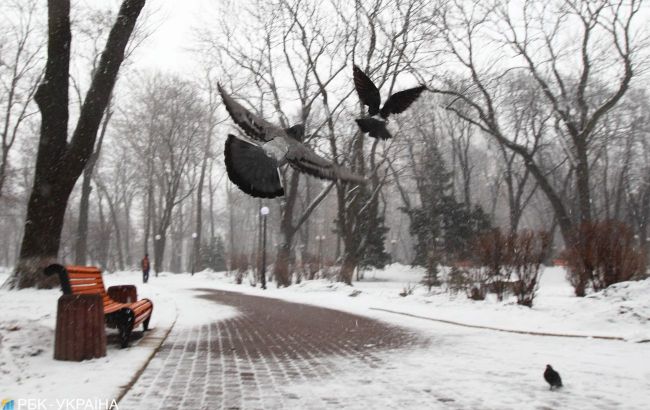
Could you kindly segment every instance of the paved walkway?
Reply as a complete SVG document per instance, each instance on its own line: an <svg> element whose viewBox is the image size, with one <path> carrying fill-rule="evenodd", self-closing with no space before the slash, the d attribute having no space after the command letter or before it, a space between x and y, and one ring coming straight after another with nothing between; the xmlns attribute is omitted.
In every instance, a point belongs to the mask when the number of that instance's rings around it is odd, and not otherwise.
<svg viewBox="0 0 650 410"><path fill-rule="evenodd" d="M428 408L435 399L425 392L413 392L390 377L390 357L392 353L420 348L428 342L409 331L366 318L327 309L229 292L202 289L204 298L235 307L241 313L235 317L208 325L191 328L176 327L136 383L119 404L120 409L300 409L379 408ZM385 366L388 370L386 377L379 380L366 376ZM350 389L359 389L358 400L351 398ZM348 394L339 394L339 389L346 389ZM323 386L341 386L335 389Z"/></svg>

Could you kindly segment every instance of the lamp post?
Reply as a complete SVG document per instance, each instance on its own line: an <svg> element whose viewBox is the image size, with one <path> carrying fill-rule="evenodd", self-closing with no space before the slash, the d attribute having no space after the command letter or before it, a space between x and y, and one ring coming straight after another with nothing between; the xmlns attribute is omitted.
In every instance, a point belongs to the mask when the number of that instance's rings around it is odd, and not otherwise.
<svg viewBox="0 0 650 410"><path fill-rule="evenodd" d="M196 262L197 257L196 246L196 242L198 235L196 232L193 232L191 236L192 236L192 254L191 259L192 257L191 264L191 275L193 276L195 272Z"/></svg>
<svg viewBox="0 0 650 410"><path fill-rule="evenodd" d="M391 263L395 263L396 255L396 247L397 241L394 239L393 239L389 242L391 242Z"/></svg>
<svg viewBox="0 0 650 410"><path fill-rule="evenodd" d="M262 263L260 279L261 281L261 288L266 290L266 248L267 216L269 213L269 207L263 206L260 210L260 214L262 215L263 223L263 232L262 255Z"/></svg>

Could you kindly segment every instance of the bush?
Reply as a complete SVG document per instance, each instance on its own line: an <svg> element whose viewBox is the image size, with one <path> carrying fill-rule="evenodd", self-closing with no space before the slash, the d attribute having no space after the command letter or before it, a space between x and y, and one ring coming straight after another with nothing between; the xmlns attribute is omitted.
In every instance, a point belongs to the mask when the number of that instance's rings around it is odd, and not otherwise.
<svg viewBox="0 0 650 410"><path fill-rule="evenodd" d="M512 284L511 288L517 299L517 303L525 306L532 307L533 303L539 283L541 265L548 252L552 241L549 233L544 231L535 232L535 231L526 230L521 232L511 234L508 239L507 254L508 252L506 269L510 270L512 276L515 280Z"/></svg>
<svg viewBox="0 0 650 410"><path fill-rule="evenodd" d="M427 257L426 271L421 283L428 288L428 292L431 292L432 287L436 286L440 286L440 281L438 277L439 269L438 265L439 263L439 259L438 254L435 250L431 249Z"/></svg>
<svg viewBox="0 0 650 410"><path fill-rule="evenodd" d="M466 285L465 289L468 297L473 300L483 300L486 298L488 291L488 284L490 279L488 274L488 270L480 266L474 266L467 270L467 274L465 284Z"/></svg>
<svg viewBox="0 0 650 410"><path fill-rule="evenodd" d="M479 280L483 279L483 283L486 294L488 289L496 294L499 301L502 301L508 290L508 284L510 280L510 270L504 268L508 258L507 251L508 238L502 233L500 229L495 228L478 237L475 243L475 256L478 267L476 269L484 271L479 274L475 273L475 278ZM481 300L485 297L484 295Z"/></svg>
<svg viewBox="0 0 650 410"><path fill-rule="evenodd" d="M245 275L249 269L249 259L247 255L242 253L232 254L231 265L230 270L235 272L235 280L236 284L241 284Z"/></svg>
<svg viewBox="0 0 650 410"><path fill-rule="evenodd" d="M446 278L447 291L452 294L457 294L462 291L464 292L468 287L468 281L469 281L467 269L460 264L456 263L451 267L449 272Z"/></svg>
<svg viewBox="0 0 650 410"><path fill-rule="evenodd" d="M575 296L585 296L588 284L595 291L599 291L615 283L634 279L641 278L645 271L645 259L643 253L634 246L634 236L630 227L620 221L610 220L583 223L574 232L572 243L564 252L563 257L567 261L568 279L574 288Z"/></svg>
<svg viewBox="0 0 650 410"><path fill-rule="evenodd" d="M503 301L505 296L512 293L516 296L518 304L531 307L538 287L541 265L551 245L551 236L546 232L524 231L511 233L506 235L497 228L479 237L475 243L476 266L470 272L471 283L468 289L470 298L477 300L483 300L488 291L495 293L499 301Z"/></svg>

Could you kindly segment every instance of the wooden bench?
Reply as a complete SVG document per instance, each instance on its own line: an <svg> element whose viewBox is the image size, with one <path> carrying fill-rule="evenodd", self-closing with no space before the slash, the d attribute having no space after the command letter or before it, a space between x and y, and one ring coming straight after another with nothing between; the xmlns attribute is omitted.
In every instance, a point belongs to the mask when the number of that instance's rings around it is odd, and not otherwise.
<svg viewBox="0 0 650 410"><path fill-rule="evenodd" d="M49 276L56 273L59 277L62 291L65 295L80 294L99 294L103 301L103 309L106 325L111 328L119 329L121 348L127 347L132 332L135 327L142 323L144 331L147 331L153 308L153 303L148 299L143 299L131 302L115 300L108 295L133 294L134 289L128 288L133 285L128 285L124 287L110 287L108 294L105 288L100 270L96 267L76 266L63 266L56 263L45 268L44 273Z"/></svg>

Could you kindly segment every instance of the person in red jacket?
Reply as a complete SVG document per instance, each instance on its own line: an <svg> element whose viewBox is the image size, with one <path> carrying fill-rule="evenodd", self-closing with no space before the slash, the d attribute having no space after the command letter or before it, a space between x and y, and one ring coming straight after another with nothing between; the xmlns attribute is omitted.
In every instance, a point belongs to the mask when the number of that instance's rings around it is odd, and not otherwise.
<svg viewBox="0 0 650 410"><path fill-rule="evenodd" d="M143 275L143 283L147 283L149 277L150 265L148 254L145 254L144 258L142 260L141 264Z"/></svg>

